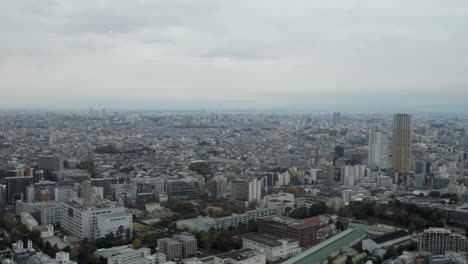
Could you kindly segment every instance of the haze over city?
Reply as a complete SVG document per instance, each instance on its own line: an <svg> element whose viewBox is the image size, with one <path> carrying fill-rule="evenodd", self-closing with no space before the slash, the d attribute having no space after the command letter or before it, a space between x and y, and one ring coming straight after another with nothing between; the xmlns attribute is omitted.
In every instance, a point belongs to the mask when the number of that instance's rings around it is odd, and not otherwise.
<svg viewBox="0 0 468 264"><path fill-rule="evenodd" d="M466 49L468 42L468 1L370 1L205 1L107 1L103 0L63 1L51 0L29 1L2 1L0 11L0 76L0 108L85 108L89 106L113 108L178 109L301 109L329 111L336 109L358 112L408 111L467 112L468 56Z"/></svg>

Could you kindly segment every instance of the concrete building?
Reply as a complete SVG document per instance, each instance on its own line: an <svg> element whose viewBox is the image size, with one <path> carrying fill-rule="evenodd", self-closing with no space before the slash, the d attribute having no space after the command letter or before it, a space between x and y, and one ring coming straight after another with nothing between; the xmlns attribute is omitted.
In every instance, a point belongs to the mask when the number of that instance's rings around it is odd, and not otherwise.
<svg viewBox="0 0 468 264"><path fill-rule="evenodd" d="M194 236L184 233L181 234L173 235L172 238L182 243L182 257L183 259L195 256L197 255L197 240Z"/></svg>
<svg viewBox="0 0 468 264"><path fill-rule="evenodd" d="M266 264L266 254L247 248L243 249L237 250L229 252L214 256L214 260L213 264L221 264L225 263L236 264Z"/></svg>
<svg viewBox="0 0 468 264"><path fill-rule="evenodd" d="M59 224L61 220L60 217L60 203L52 201L48 202L28 203L22 202L20 201L16 203L15 208L16 213L19 214L22 212L27 212L31 214L41 225L47 225L51 224L54 225Z"/></svg>
<svg viewBox="0 0 468 264"><path fill-rule="evenodd" d="M57 186L55 189L55 200L59 202L69 202L73 200L74 199L78 198L78 193L77 189L72 186Z"/></svg>
<svg viewBox="0 0 468 264"><path fill-rule="evenodd" d="M378 167L384 169L388 167L388 135L380 131L372 131L369 133L368 152L368 163L370 167Z"/></svg>
<svg viewBox="0 0 468 264"><path fill-rule="evenodd" d="M261 184L259 180L255 178L244 178L240 179L236 179L231 182L231 198L238 201L245 202L248 206L248 203L255 202L260 202L261 196Z"/></svg>
<svg viewBox="0 0 468 264"><path fill-rule="evenodd" d="M247 224L251 221L256 221L261 218L269 216L281 216L284 212L284 207L280 207L276 208L271 208L252 210L248 211L243 214L235 214L230 216L215 218L213 223L210 223L205 226L209 229L211 228L220 229L226 229L230 227L237 227L242 224Z"/></svg>
<svg viewBox="0 0 468 264"><path fill-rule="evenodd" d="M452 233L452 231L444 228L429 228L420 233L419 234L419 246L421 251L425 251L430 252L433 254L445 254L446 251L464 252L468 251L468 241L466 237L460 234L456 233Z"/></svg>
<svg viewBox="0 0 468 264"><path fill-rule="evenodd" d="M186 258L193 257L197 255L197 240L195 237L185 233L174 235L173 234L172 238L166 238L158 239L157 243L158 247L158 252L165 254L167 260L181 260Z"/></svg>
<svg viewBox="0 0 468 264"><path fill-rule="evenodd" d="M256 251L265 253L267 262L273 262L288 258L296 255L300 253L302 249L299 245L299 241L292 239L280 239L273 237L265 235L259 234L251 234L242 238L242 248L248 248L253 249Z"/></svg>
<svg viewBox="0 0 468 264"><path fill-rule="evenodd" d="M32 231L33 229L39 225L37 221L33 218L31 214L26 212L21 212L20 215L20 219L21 223L25 225L28 229Z"/></svg>
<svg viewBox="0 0 468 264"><path fill-rule="evenodd" d="M130 245L121 246L110 248L97 249L97 250L94 254L100 257L107 259L107 264L132 264L136 263L141 264L156 264L156 259L151 254L151 250L145 247L137 249L132 249Z"/></svg>
<svg viewBox="0 0 468 264"><path fill-rule="evenodd" d="M158 250L158 252L165 254L167 260L181 260L182 258L182 244L180 241L170 238L163 238L157 240Z"/></svg>
<svg viewBox="0 0 468 264"><path fill-rule="evenodd" d="M412 119L411 115L407 114L395 114L393 117L393 127L392 150L392 165L394 170L399 173L406 174L410 173L412 169L412 123L411 125Z"/></svg>
<svg viewBox="0 0 468 264"><path fill-rule="evenodd" d="M294 194L290 193L279 192L281 193L279 193L268 195L261 199L260 206L264 208L268 208L289 207L293 208L295 201Z"/></svg>
<svg viewBox="0 0 468 264"><path fill-rule="evenodd" d="M316 244L316 229L315 224L308 222L282 216L273 216L271 217L267 217L257 220L258 232L264 234L281 237L282 238L291 238L299 241L300 247L305 247Z"/></svg>
<svg viewBox="0 0 468 264"><path fill-rule="evenodd" d="M106 201L104 201L92 207L85 207L81 204L76 202L65 202L61 203L61 227L75 237L80 239L87 238L97 238L104 237L108 232L112 231L121 226L125 229L132 229L132 218L130 213L127 213L126 208Z"/></svg>

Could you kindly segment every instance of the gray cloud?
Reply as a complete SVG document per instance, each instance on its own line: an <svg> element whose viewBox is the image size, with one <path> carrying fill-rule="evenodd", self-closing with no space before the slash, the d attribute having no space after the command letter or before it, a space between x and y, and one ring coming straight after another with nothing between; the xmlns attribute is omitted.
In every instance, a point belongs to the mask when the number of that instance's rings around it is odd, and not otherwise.
<svg viewBox="0 0 468 264"><path fill-rule="evenodd" d="M262 107L331 106L346 109L362 109L363 103L373 109L378 105L371 102L380 101L389 109L398 107L398 101L409 108L422 109L423 103L435 105L443 111L468 111L462 98L468 96L468 33L468 3L464 1L437 1L433 0L403 1L273 1L269 0L247 1L200 1L48 0L41 1L23 0L19 1L1 1L0 6L0 106L18 106L16 102L23 102L24 106L75 105L85 106L90 103L137 105L146 104L189 105L225 105L229 107Z"/></svg>

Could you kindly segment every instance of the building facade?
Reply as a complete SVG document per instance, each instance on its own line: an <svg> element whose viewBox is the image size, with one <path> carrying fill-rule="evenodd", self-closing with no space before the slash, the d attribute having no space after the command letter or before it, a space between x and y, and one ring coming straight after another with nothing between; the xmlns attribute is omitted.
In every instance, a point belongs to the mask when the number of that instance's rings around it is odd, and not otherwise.
<svg viewBox="0 0 468 264"><path fill-rule="evenodd" d="M265 234L282 238L291 238L299 241L299 245L302 247L310 246L316 244L316 228L314 224L309 222L294 219L282 216L276 216L272 217L268 217L257 220L258 232L262 234Z"/></svg>
<svg viewBox="0 0 468 264"><path fill-rule="evenodd" d="M378 167L384 169L388 167L388 136L380 131L372 131L369 133L368 154L368 162L369 166L374 167Z"/></svg>
<svg viewBox="0 0 468 264"><path fill-rule="evenodd" d="M433 254L445 254L446 251L464 252L468 252L468 241L466 237L460 234L456 233L452 233L452 231L444 228L430 228L425 230L419 234L419 246L421 251L425 251L430 252Z"/></svg>
<svg viewBox="0 0 468 264"><path fill-rule="evenodd" d="M406 174L410 173L412 168L412 129L411 123L412 119L411 115L407 114L397 114L393 116L393 127L392 150L392 165L395 171L399 173Z"/></svg>

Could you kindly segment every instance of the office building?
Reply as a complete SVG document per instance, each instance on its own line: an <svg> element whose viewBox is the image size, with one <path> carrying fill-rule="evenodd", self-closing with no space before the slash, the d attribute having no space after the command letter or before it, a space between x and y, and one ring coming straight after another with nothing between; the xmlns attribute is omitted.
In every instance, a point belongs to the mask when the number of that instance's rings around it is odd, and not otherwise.
<svg viewBox="0 0 468 264"><path fill-rule="evenodd" d="M59 171L63 170L63 159L57 156L47 155L43 155L38 157L38 166L40 170L49 171L49 172L54 171Z"/></svg>
<svg viewBox="0 0 468 264"><path fill-rule="evenodd" d="M93 239L103 237L109 233L114 232L121 226L125 229L132 229L132 217L130 213L127 213L126 208L107 201L102 201L91 207L85 207L80 203L73 201L75 202L61 202L61 227L70 234L80 239L86 238Z"/></svg>
<svg viewBox="0 0 468 264"><path fill-rule="evenodd" d="M78 197L78 193L77 189L72 186L65 185L63 186L57 186L55 189L55 200L58 202L68 202L73 200L77 198Z"/></svg>
<svg viewBox="0 0 468 264"><path fill-rule="evenodd" d="M430 228L425 230L419 234L419 250L424 251L430 252L433 254L445 254L446 251L464 252L468 252L468 241L466 237L460 234L456 233L452 233L452 231L444 228Z"/></svg>
<svg viewBox="0 0 468 264"><path fill-rule="evenodd" d="M369 133L368 152L368 163L370 167L377 167L381 169L386 169L388 166L388 136L380 131L372 131Z"/></svg>
<svg viewBox="0 0 468 264"><path fill-rule="evenodd" d="M240 179L236 179L231 182L231 198L238 201L245 202L248 206L248 203L255 202L260 202L261 194L261 185L260 181L256 178L242 178Z"/></svg>
<svg viewBox="0 0 468 264"><path fill-rule="evenodd" d="M103 197L106 199L112 199L113 194L112 189L112 179L96 178L98 179L91 179L91 186L96 187L102 187L103 189Z"/></svg>
<svg viewBox="0 0 468 264"><path fill-rule="evenodd" d="M273 216L262 218L257 220L258 232L262 234L265 234L282 238L291 238L299 241L299 245L302 247L305 247L316 244L316 229L315 224L309 222L298 220L292 218L281 216Z"/></svg>
<svg viewBox="0 0 468 264"><path fill-rule="evenodd" d="M412 168L412 128L411 121L412 117L408 114L395 114L393 117L393 127L392 150L392 163L393 169L397 172L401 174L407 174L411 172Z"/></svg>
<svg viewBox="0 0 468 264"><path fill-rule="evenodd" d="M33 201L41 201L46 202L51 200L55 200L55 192L56 182L48 181L41 181L33 185L34 193Z"/></svg>
<svg viewBox="0 0 468 264"><path fill-rule="evenodd" d="M200 188L196 186L195 185L195 184L191 182L181 181L174 181L170 182L165 183L165 190L169 198L169 199L176 200L191 200L198 199L200 195Z"/></svg>
<svg viewBox="0 0 468 264"><path fill-rule="evenodd" d="M20 200L24 201L26 198L27 187L31 185L32 184L33 176L19 176L17 177L7 177L5 178L6 184L6 202L8 203L12 203L18 200Z"/></svg>
<svg viewBox="0 0 468 264"><path fill-rule="evenodd" d="M334 156L335 158L336 159L344 157L344 155L345 151L343 146L335 146L334 152Z"/></svg>

